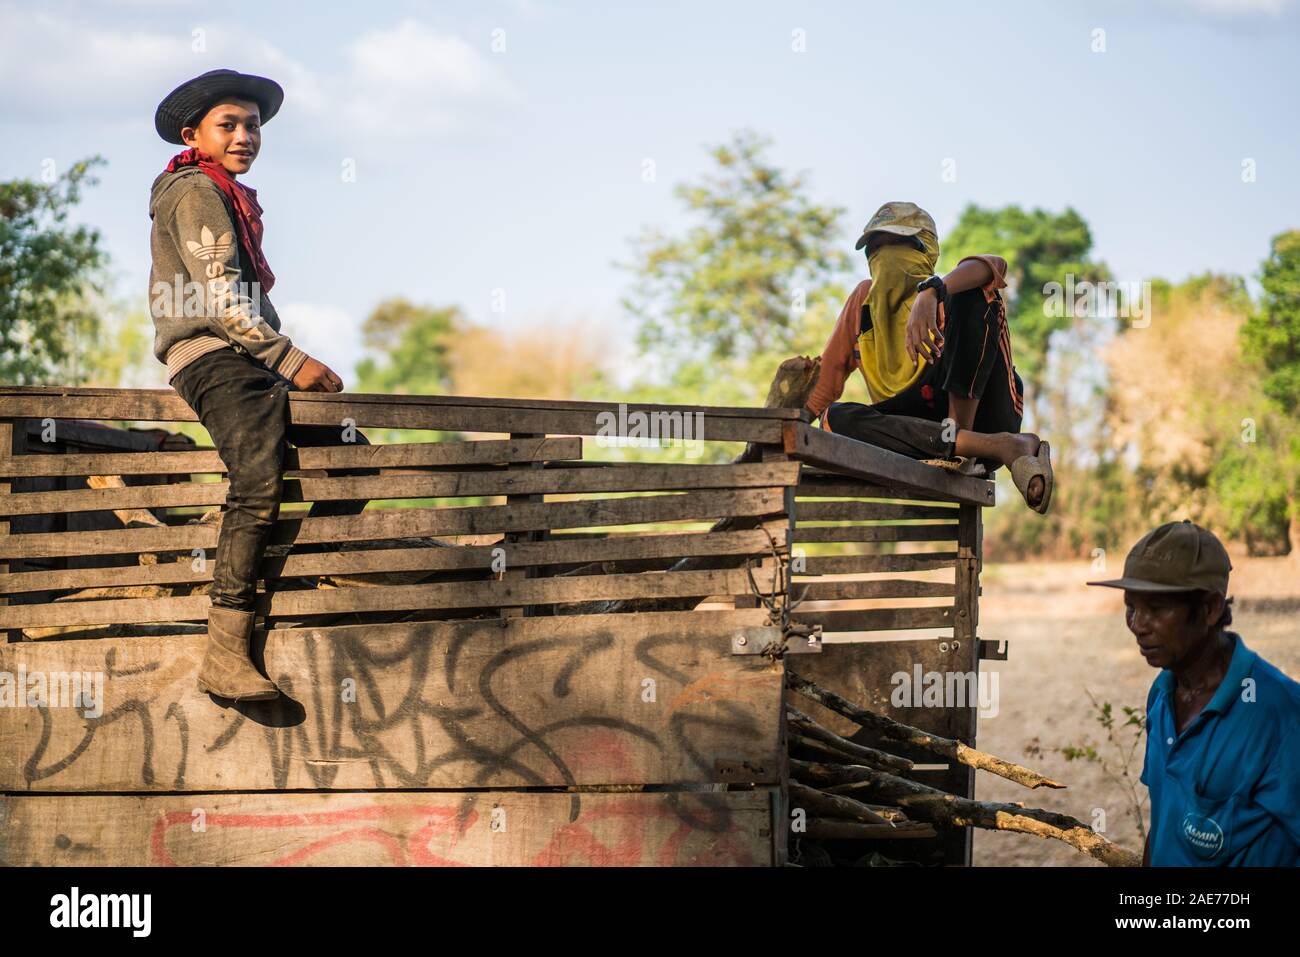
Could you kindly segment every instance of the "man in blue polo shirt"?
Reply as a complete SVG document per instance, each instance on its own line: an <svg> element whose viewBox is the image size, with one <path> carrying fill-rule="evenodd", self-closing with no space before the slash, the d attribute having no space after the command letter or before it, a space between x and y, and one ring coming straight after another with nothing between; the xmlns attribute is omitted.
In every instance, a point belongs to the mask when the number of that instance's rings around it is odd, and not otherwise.
<svg viewBox="0 0 1300 957"><path fill-rule="evenodd" d="M1147 746L1141 779L1150 791L1151 825L1144 851L1144 866L1300 866L1300 684L1251 651L1236 633L1226 630L1232 619L1228 590L1229 556L1217 536L1189 521L1165 524L1144 536L1127 556L1123 579L1090 583L1125 591L1126 620L1148 665L1162 670L1153 683L1147 698Z"/></svg>

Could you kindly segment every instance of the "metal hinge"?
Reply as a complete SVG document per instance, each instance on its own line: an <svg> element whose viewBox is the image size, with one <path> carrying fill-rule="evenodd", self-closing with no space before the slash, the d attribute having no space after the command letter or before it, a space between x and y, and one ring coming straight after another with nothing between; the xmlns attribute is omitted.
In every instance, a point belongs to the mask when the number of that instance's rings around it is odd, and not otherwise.
<svg viewBox="0 0 1300 957"><path fill-rule="evenodd" d="M780 628L769 626L756 626L737 630L732 637L732 655L767 655L771 657L781 657L786 654L820 653L822 649L822 633L821 626L812 626L805 635L796 632L784 637Z"/></svg>
<svg viewBox="0 0 1300 957"><path fill-rule="evenodd" d="M1009 643L1005 640L996 640L979 639L979 660L1004 661L1008 659Z"/></svg>

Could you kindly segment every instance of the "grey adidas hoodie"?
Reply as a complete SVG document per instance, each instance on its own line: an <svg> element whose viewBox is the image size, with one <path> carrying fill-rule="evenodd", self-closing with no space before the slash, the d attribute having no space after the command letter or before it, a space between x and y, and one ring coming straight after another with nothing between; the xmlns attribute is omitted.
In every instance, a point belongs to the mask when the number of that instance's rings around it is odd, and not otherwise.
<svg viewBox="0 0 1300 957"><path fill-rule="evenodd" d="M184 167L172 173L162 172L153 183L150 202L152 266L150 276L150 310L155 326L154 354L168 366L168 382L184 367L205 353L227 347L246 353L290 380L309 357L280 332L279 316L261 288L253 286L254 271L242 268L237 229L226 196L199 167Z"/></svg>

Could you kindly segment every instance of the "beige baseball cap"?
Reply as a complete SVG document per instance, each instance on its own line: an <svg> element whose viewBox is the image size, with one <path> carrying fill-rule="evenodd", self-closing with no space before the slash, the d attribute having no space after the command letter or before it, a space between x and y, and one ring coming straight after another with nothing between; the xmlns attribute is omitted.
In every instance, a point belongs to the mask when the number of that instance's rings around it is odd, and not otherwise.
<svg viewBox="0 0 1300 957"><path fill-rule="evenodd" d="M1113 580L1088 582L1087 584L1142 592L1161 593L1205 590L1227 595L1229 576L1232 567L1225 547L1213 533L1187 520L1164 524L1143 536L1128 553L1124 568L1124 577Z"/></svg>
<svg viewBox="0 0 1300 957"><path fill-rule="evenodd" d="M865 227L854 248L861 249L866 245L870 235L875 232L883 232L908 237L914 237L926 232L937 238L937 231L932 217L924 210L912 202L887 202L879 208Z"/></svg>

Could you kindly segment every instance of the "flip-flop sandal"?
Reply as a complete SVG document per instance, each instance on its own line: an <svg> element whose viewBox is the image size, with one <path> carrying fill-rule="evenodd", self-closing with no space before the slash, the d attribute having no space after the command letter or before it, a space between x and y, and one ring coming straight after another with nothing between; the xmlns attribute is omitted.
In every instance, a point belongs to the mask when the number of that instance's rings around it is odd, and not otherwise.
<svg viewBox="0 0 1300 957"><path fill-rule="evenodd" d="M945 458L920 460L922 464L940 468L957 474L974 477L985 477L986 473L985 467L975 459L962 456L956 456L952 458Z"/></svg>
<svg viewBox="0 0 1300 957"><path fill-rule="evenodd" d="M1031 479L1037 476L1043 479L1043 493L1037 506L1030 505L1031 509L1041 514L1046 514L1052 496L1054 475L1050 460L1050 444L1044 440L1040 444L1036 454L1032 456L1022 456L1014 460L1009 468L1016 488L1028 504L1028 488Z"/></svg>

